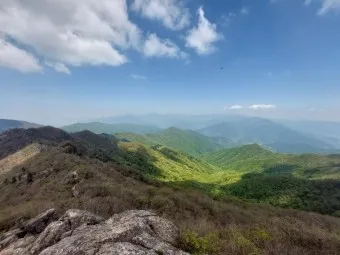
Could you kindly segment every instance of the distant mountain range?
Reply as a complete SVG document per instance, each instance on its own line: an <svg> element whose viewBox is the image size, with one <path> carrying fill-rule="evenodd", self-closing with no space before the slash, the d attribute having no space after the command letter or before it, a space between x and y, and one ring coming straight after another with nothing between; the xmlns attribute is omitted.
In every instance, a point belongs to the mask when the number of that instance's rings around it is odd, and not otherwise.
<svg viewBox="0 0 340 255"><path fill-rule="evenodd" d="M17 128L24 128L24 129L41 127L42 125L37 124L24 121L16 120L4 119L0 119L0 133L10 129Z"/></svg>
<svg viewBox="0 0 340 255"><path fill-rule="evenodd" d="M337 151L335 146L311 135L305 134L269 120L260 118L249 118L231 122L225 122L213 125L199 130L199 132L205 135L213 137L224 137L238 144L244 144L257 143L271 148L279 152L290 153L331 153Z"/></svg>
<svg viewBox="0 0 340 255"><path fill-rule="evenodd" d="M129 135L130 141L138 141L144 144L164 144L169 147L187 152L188 154L197 156L208 151L214 151L210 148L222 148L231 147L239 145L256 143L282 153L314 153L325 154L340 153L340 132L337 131L340 124L335 122L315 122L302 121L298 122L279 120L271 120L255 117L251 117L231 115L171 115L150 114L146 115L127 115L100 119L106 123L97 122L83 123L77 123L67 126L61 128L68 132L76 132L87 130L97 134L134 133ZM11 120L0 120L0 132L12 128L23 127L21 128L38 127L39 125L26 122ZM144 137L139 137L134 135L147 135ZM198 136L197 132L206 137ZM186 130L183 135L180 131ZM167 130L162 133L163 129Z"/></svg>
<svg viewBox="0 0 340 255"><path fill-rule="evenodd" d="M156 126L137 124L129 123L109 124L97 122L93 122L89 123L77 123L70 125L62 127L62 129L68 132L77 132L85 130L87 130L97 134L101 134L103 133L112 134L122 132L130 132L138 134L154 133L160 131L161 129Z"/></svg>
<svg viewBox="0 0 340 255"><path fill-rule="evenodd" d="M193 156L198 156L204 153L214 151L222 148L231 147L234 145L229 139L224 138L212 137L208 137L201 134L197 132L190 130L183 130L176 128L170 128L154 134L139 135L131 133L119 133L114 135L121 139L125 140L139 143L151 146L159 144L163 145L176 150L181 151Z"/></svg>
<svg viewBox="0 0 340 255"><path fill-rule="evenodd" d="M249 117L234 115L228 115L224 114L218 115L196 115L174 114L147 114L143 115L128 115L116 116L101 118L95 121L111 124L126 123L131 123L141 125L148 125L157 126L164 129L172 127L181 128L179 129L196 130L202 128L225 121L235 121L248 118Z"/></svg>
<svg viewBox="0 0 340 255"><path fill-rule="evenodd" d="M275 120L275 122L282 124L292 129L305 133L313 134L322 137L336 138L340 139L340 122L324 121L303 121L283 120Z"/></svg>

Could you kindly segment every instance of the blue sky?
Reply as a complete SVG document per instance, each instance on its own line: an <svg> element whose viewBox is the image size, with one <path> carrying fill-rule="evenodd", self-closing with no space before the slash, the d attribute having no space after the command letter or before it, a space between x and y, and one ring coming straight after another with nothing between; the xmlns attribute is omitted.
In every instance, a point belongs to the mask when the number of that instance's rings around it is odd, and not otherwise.
<svg viewBox="0 0 340 255"><path fill-rule="evenodd" d="M299 119L340 120L340 32L340 0L334 0L242 0L219 1L215 0L87 0L33 1L5 0L0 3L0 118L22 119L47 124L59 125L112 115L130 113L228 113Z"/></svg>

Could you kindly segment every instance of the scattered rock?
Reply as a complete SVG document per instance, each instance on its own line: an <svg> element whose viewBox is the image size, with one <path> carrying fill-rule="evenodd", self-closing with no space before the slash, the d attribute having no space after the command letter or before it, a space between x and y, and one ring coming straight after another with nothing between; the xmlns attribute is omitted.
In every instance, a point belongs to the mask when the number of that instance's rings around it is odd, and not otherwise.
<svg viewBox="0 0 340 255"><path fill-rule="evenodd" d="M175 243L176 240L179 234L179 231L177 227L170 221L160 217L156 216L152 216L148 217L148 223L152 229L163 241L171 243Z"/></svg>
<svg viewBox="0 0 340 255"><path fill-rule="evenodd" d="M34 243L30 253L34 255L37 254L45 248L50 246L56 243L62 239L68 236L72 235L72 231L78 227L83 224L88 225L92 225L97 224L105 220L102 218L89 212L75 209L70 209L57 221L52 223L47 226L43 232L42 232Z"/></svg>
<svg viewBox="0 0 340 255"><path fill-rule="evenodd" d="M32 235L28 235L24 237L19 239L15 242L13 243L9 246L2 250L0 247L0 255L30 255L29 250L36 237Z"/></svg>
<svg viewBox="0 0 340 255"><path fill-rule="evenodd" d="M77 189L77 185L74 185L71 190L72 190L72 193L73 197L77 198L78 196L79 198L79 190Z"/></svg>
<svg viewBox="0 0 340 255"><path fill-rule="evenodd" d="M156 251L151 250L126 242L118 242L113 244L106 244L102 245L96 255L108 255L106 254L115 255L157 255Z"/></svg>
<svg viewBox="0 0 340 255"><path fill-rule="evenodd" d="M173 246L175 240L178 236L178 229L172 222L157 216L153 211L140 211L134 210L114 215L106 221L100 217L89 212L75 209L68 210L59 220L51 222L55 214L55 209L51 209L29 221L24 226L26 236L21 236L22 230L15 230L6 233L0 239L6 246L0 246L0 255L70 255L74 254L91 255L155 255L159 254L170 255L184 255L188 254L178 249Z"/></svg>
<svg viewBox="0 0 340 255"><path fill-rule="evenodd" d="M63 233L64 233L70 230L70 225L66 222L60 221L56 221L58 222L53 222L46 227L45 229L34 242L31 249L30 250L31 254L38 254L45 248L54 244L60 240Z"/></svg>
<svg viewBox="0 0 340 255"><path fill-rule="evenodd" d="M42 232L47 226L50 222L54 220L55 215L56 211L55 209L49 209L49 210L41 214L25 223L23 227L21 228L24 232L34 234L38 234Z"/></svg>
<svg viewBox="0 0 340 255"><path fill-rule="evenodd" d="M78 171L74 171L70 172L66 175L64 180L64 184L73 184L73 185L78 183L80 180L79 176L77 172Z"/></svg>
<svg viewBox="0 0 340 255"><path fill-rule="evenodd" d="M70 223L71 227L72 230L83 224L90 225L94 225L100 223L104 221L104 219L87 211L75 209L69 209L71 210L67 210L65 214L58 220L61 221L67 221Z"/></svg>
<svg viewBox="0 0 340 255"><path fill-rule="evenodd" d="M5 248L11 244L15 242L19 239L16 235L11 235L9 236L0 242L0 249L4 249Z"/></svg>
<svg viewBox="0 0 340 255"><path fill-rule="evenodd" d="M9 237L14 235L19 237L23 237L24 236L23 232L24 233L21 229L17 228L18 229L14 229L9 231L5 233L0 236L0 241L1 241Z"/></svg>

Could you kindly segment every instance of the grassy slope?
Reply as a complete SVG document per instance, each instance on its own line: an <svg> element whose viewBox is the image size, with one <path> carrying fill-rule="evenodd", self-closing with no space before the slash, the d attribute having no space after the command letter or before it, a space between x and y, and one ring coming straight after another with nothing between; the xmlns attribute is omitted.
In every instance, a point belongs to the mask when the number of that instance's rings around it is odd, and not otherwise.
<svg viewBox="0 0 340 255"><path fill-rule="evenodd" d="M153 145L160 144L176 150L181 151L193 156L198 156L204 153L212 151L223 148L221 144L226 145L227 141L226 140L220 141L200 134L194 131L177 129L178 128L170 128L161 132L153 134L142 135L138 135L130 133L116 134L117 138L126 139L133 142L138 142L147 145Z"/></svg>
<svg viewBox="0 0 340 255"><path fill-rule="evenodd" d="M63 130L73 133L74 132L78 132L86 130L88 130L94 133L99 134L105 133L110 134L121 132L131 132L139 134L153 133L161 130L158 127L146 125L130 124L108 124L97 122L92 122L90 123L77 123L67 126L62 127Z"/></svg>
<svg viewBox="0 0 340 255"><path fill-rule="evenodd" d="M88 210L106 217L128 209L155 209L159 214L172 220L180 227L182 233L178 245L182 248L194 254L281 254L283 250L288 254L335 254L340 248L340 221L336 218L316 214L285 209L279 209L265 205L257 205L235 200L213 199L201 192L178 186L173 188L166 183L150 181L139 174L140 168L119 166L111 162L104 162L84 156L80 156L65 153L56 148L52 148L37 155L23 163L4 175L0 175L0 231L14 224L20 218L30 218L51 207L57 207L61 212L69 208L78 208ZM147 157L161 158L163 146L154 150L147 148L145 152ZM141 150L140 145L122 144L123 156L130 151ZM25 178L13 178L28 172L31 173L32 179L28 183ZM79 192L77 198L72 195L73 188ZM138 157L131 157L132 164L139 161ZM163 159L168 164L171 159ZM77 178L72 177L75 171ZM4 179L11 180L4 183ZM184 160L182 156L175 155Z"/></svg>
<svg viewBox="0 0 340 255"><path fill-rule="evenodd" d="M327 178L340 179L340 155L319 155L315 154L293 155L274 153L261 147L258 145L246 145L240 147L229 149L224 149L205 154L202 159L212 164L227 170L241 172L249 172L282 173L292 173L296 176L311 179L325 179Z"/></svg>
<svg viewBox="0 0 340 255"><path fill-rule="evenodd" d="M278 154L276 154L256 144L249 144L251 145L246 145L229 149L223 149L213 152L205 154L202 159L215 165L227 170L234 170L238 172L246 172L259 170L265 163L278 158Z"/></svg>
<svg viewBox="0 0 340 255"><path fill-rule="evenodd" d="M214 173L222 170L217 167L213 166L205 162L181 152L178 152L160 145L155 145L151 147L144 146L140 144L127 142L128 143L120 142L120 147L124 153L120 156L115 158L116 161L128 166L132 166L147 174L153 178L168 182L172 182L192 180L204 183L209 182Z"/></svg>
<svg viewBox="0 0 340 255"><path fill-rule="evenodd" d="M46 146L37 143L33 143L22 149L6 157L7 158L0 159L0 174L4 173L11 170L13 168L18 165L19 165L24 162L40 153L45 147Z"/></svg>
<svg viewBox="0 0 340 255"><path fill-rule="evenodd" d="M266 150L257 145L247 145L242 147L219 151L207 154L203 159L224 169L225 173L217 173L221 178L215 178L216 183L219 183L223 194L228 194L258 202L264 202L283 207L289 207L302 209L337 215L340 215L340 155L331 155L327 156L310 154L295 156L297 155L287 155L274 153ZM229 178L231 174L234 178Z"/></svg>

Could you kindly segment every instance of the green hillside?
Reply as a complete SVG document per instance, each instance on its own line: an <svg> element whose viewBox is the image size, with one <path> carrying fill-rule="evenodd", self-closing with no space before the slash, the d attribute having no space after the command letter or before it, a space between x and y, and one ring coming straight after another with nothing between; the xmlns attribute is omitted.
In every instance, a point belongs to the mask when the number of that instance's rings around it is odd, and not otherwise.
<svg viewBox="0 0 340 255"><path fill-rule="evenodd" d="M229 149L223 149L203 155L202 159L210 163L220 167L224 169L231 170L246 172L252 171L259 170L268 162L276 159L280 157L279 155L264 148L257 144L249 144L251 145L246 145Z"/></svg>
<svg viewBox="0 0 340 255"><path fill-rule="evenodd" d="M315 154L293 155L275 153L260 146L255 144L253 145L247 145L235 148L228 149L224 149L205 154L202 159L225 170L241 172L253 172L276 173L290 173L298 177L313 179L340 179L340 155L319 155Z"/></svg>
<svg viewBox="0 0 340 255"><path fill-rule="evenodd" d="M219 185L219 194L235 196L257 202L263 202L278 206L295 208L310 211L316 211L329 214L340 215L340 155L318 155L314 154L296 155L289 155L274 153L265 149L258 145L248 145L237 148L225 149L210 153L204 155L202 159L223 169L223 172L215 173L213 182Z"/></svg>
<svg viewBox="0 0 340 255"><path fill-rule="evenodd" d="M189 130L183 130L175 128L170 128L157 133L142 135L138 135L130 133L126 133L116 134L118 138L140 143L147 145L155 145L160 144L173 149L184 152L190 155L194 156L198 156L204 153L214 151L228 146L228 140L224 138L216 139L218 138L211 138L203 135L197 132Z"/></svg>
<svg viewBox="0 0 340 255"><path fill-rule="evenodd" d="M115 162L137 169L143 174L149 177L168 182L179 182L193 180L198 182L207 183L217 171L222 171L217 167L213 166L205 162L181 152L175 151L161 145L155 145L151 147L148 147L141 144L128 142L121 142L119 145L123 153L123 154L114 157Z"/></svg>
<svg viewBox="0 0 340 255"><path fill-rule="evenodd" d="M139 169L140 173L150 180L155 180L166 182L177 187L190 187L199 189L215 197L223 197L234 196L256 202L273 204L277 206L286 207L337 215L340 211L340 172L336 162L340 162L340 158L336 156L327 156L307 155L299 156L283 155L271 152L258 145L248 145L227 150L223 150L227 156L224 163L225 167L212 166L187 154L172 150L161 145L155 145L150 147L130 142L121 142L120 147L124 153L118 157L114 157L115 161L125 166ZM218 151L210 154L217 154L221 155L221 151Z"/></svg>
<svg viewBox="0 0 340 255"><path fill-rule="evenodd" d="M86 130L90 131L94 133L99 134L105 133L110 134L122 132L130 132L138 134L141 134L152 133L160 131L161 129L155 126L136 124L123 123L119 124L108 124L97 122L93 122L89 123L77 123L67 126L62 127L62 129L68 132L75 133L73 132L78 132Z"/></svg>

